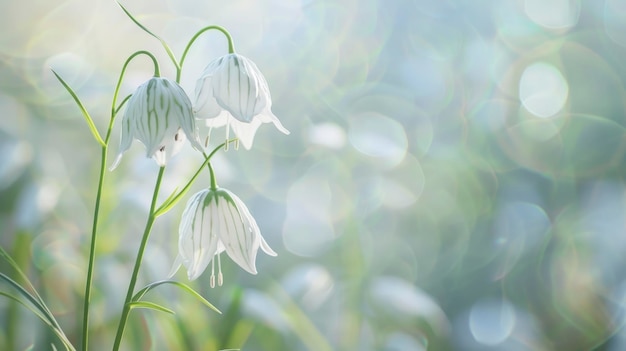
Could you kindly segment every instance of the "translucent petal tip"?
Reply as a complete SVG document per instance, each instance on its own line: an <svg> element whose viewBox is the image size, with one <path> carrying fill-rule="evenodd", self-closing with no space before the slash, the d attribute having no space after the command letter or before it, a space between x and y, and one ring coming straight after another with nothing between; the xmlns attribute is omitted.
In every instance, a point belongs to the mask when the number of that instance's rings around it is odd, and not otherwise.
<svg viewBox="0 0 626 351"><path fill-rule="evenodd" d="M116 158L113 164L109 167L109 171L112 171L116 169L120 162L122 158L123 153L119 153Z"/></svg>
<svg viewBox="0 0 626 351"><path fill-rule="evenodd" d="M173 277L176 273L180 267L182 262L180 255L177 255L177 256L173 265L168 275L168 279Z"/></svg>

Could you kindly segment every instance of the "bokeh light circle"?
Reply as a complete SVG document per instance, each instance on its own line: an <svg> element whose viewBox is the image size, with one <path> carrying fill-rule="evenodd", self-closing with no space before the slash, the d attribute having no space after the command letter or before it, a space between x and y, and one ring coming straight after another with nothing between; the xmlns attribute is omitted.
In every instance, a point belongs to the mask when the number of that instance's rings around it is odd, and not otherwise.
<svg viewBox="0 0 626 351"><path fill-rule="evenodd" d="M527 16L535 23L549 29L565 29L573 27L578 21L580 14L580 0L524 0L524 9Z"/></svg>
<svg viewBox="0 0 626 351"><path fill-rule="evenodd" d="M539 117L551 117L560 111L567 100L569 91L568 83L559 70L554 66L550 64L541 62L537 62L530 65L525 69L521 76L519 84L519 98L525 108L533 114Z"/></svg>
<svg viewBox="0 0 626 351"><path fill-rule="evenodd" d="M379 160L381 163L390 168L394 167L402 161L407 153L408 143L406 134L403 126L396 121L388 117L378 113L372 112L365 112L353 117L349 132L349 139L352 145L355 149L363 154Z"/></svg>
<svg viewBox="0 0 626 351"><path fill-rule="evenodd" d="M621 0L606 0L604 3L603 20L605 32L612 41L626 48L626 3Z"/></svg>
<svg viewBox="0 0 626 351"><path fill-rule="evenodd" d="M494 346L504 342L511 335L516 323L516 317L515 308L507 300L483 300L474 304L470 310L469 319L469 328L475 340L483 345Z"/></svg>

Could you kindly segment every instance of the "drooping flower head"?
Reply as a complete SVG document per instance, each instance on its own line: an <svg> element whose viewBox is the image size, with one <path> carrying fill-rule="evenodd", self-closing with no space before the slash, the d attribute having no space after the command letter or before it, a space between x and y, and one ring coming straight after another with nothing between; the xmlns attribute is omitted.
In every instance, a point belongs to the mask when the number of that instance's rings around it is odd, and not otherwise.
<svg viewBox="0 0 626 351"><path fill-rule="evenodd" d="M279 131L285 134L289 134L288 130L284 128L278 119L271 111L272 102L268 85L263 75L254 63L247 58L238 54L232 53L211 61L206 67L196 85L194 111L197 118L206 119L207 126L212 128L226 126L226 136L227 140L230 127L246 149L250 149L256 132L260 125L264 123L273 123Z"/></svg>
<svg viewBox="0 0 626 351"><path fill-rule="evenodd" d="M231 192L222 188L211 188L199 192L190 198L183 213L179 229L179 253L176 259L171 276L177 271L181 264L186 267L189 280L194 280L205 270L209 263L213 261L211 280L211 287L215 286L214 262L216 255L218 262L218 285L222 285L222 277L220 259L220 253L226 251L229 257L242 268L252 274L257 274L255 261L259 247L267 254L273 256L277 255L269 246L262 236L255 220L241 199Z"/></svg>
<svg viewBox="0 0 626 351"><path fill-rule="evenodd" d="M169 79L160 77L153 77L138 87L135 92L128 101L122 121L122 135L118 155L112 167L113 170L119 163L124 152L129 149L134 138L140 140L146 147L147 157L153 157L159 166L165 166L168 160L179 151L187 137L194 148L201 150L190 100L182 88L175 82Z"/></svg>

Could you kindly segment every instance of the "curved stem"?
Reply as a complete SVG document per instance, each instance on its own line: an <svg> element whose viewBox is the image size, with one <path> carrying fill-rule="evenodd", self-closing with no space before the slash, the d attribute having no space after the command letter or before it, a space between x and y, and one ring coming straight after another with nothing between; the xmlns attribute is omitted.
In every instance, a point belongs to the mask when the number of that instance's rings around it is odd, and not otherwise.
<svg viewBox="0 0 626 351"><path fill-rule="evenodd" d="M142 262L145 249L151 230L153 224L156 217L155 212L156 203L165 167L164 166L160 168L156 182L150 209L149 214L135 262L133 271L124 303L122 314L118 327L114 344L113 349L115 351L119 350L122 337L131 307L130 303L133 296L134 289L136 284L139 270Z"/></svg>
<svg viewBox="0 0 626 351"><path fill-rule="evenodd" d="M119 110L116 106L117 99L122 81L127 67L132 60L137 56L143 54L151 58L153 62L156 76L160 74L158 63L155 57L150 52L141 50L134 53L128 58L124 64L114 92L111 111L111 115L105 139L101 149L101 160L99 178L95 204L90 245L88 267L85 288L83 311L82 338L82 351L88 351L88 345L89 317L89 311L95 261L96 241L100 206L102 195L103 186L106 170L108 144L110 139L114 121ZM128 96L121 102L120 107L128 100Z"/></svg>
<svg viewBox="0 0 626 351"><path fill-rule="evenodd" d="M160 37L151 31L137 20L122 4L117 1L118 4L130 19L143 30L150 35L158 40L162 45L175 66L176 66L177 71L180 70L180 66L178 64L172 51L165 41Z"/></svg>
<svg viewBox="0 0 626 351"><path fill-rule="evenodd" d="M179 63L178 62L176 81L179 82L183 65L186 57L192 45L201 34L210 30L217 30L221 32L226 36L228 43L228 49L230 54L235 53L234 46L232 37L228 31L224 28L220 26L216 25L212 25L204 28L199 31L192 37L184 50Z"/></svg>
<svg viewBox="0 0 626 351"><path fill-rule="evenodd" d="M158 63L154 55L147 51L142 50L136 52L129 56L124 64L122 69L114 92L111 110L112 111L111 115L113 120L116 113L116 103L119 92L124 75L128 65L136 56L143 54L148 56L153 61L154 67L154 76L160 76L160 71ZM108 139L109 134L106 138Z"/></svg>
<svg viewBox="0 0 626 351"><path fill-rule="evenodd" d="M165 213L175 205L187 192L191 186L195 181L201 172L204 167L209 163L214 154L227 144L236 140L237 139L231 139L219 145L207 156L205 152L203 153L205 160L193 176L180 192L175 195L168 201L166 200L155 212L155 218Z"/></svg>
<svg viewBox="0 0 626 351"><path fill-rule="evenodd" d="M216 178L215 177L213 168L210 162L207 165L209 169L210 173L210 178L211 176L210 182L211 190L215 191L216 190L217 190ZM205 156L206 158L206 155Z"/></svg>

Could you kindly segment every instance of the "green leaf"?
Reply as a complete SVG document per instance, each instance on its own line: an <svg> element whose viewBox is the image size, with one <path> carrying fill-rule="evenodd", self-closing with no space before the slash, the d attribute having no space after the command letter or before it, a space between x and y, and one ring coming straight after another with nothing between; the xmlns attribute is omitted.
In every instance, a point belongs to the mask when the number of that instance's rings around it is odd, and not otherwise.
<svg viewBox="0 0 626 351"><path fill-rule="evenodd" d="M183 283L171 280L164 280L162 281L155 282L148 285L142 289L133 297L131 301L135 302L140 300L147 292L158 286L165 284L169 284L174 285L184 290L193 296L205 305L216 312L220 314L222 313L213 305L204 298L197 292L189 286Z"/></svg>
<svg viewBox="0 0 626 351"><path fill-rule="evenodd" d="M174 190L163 203L155 212L155 217L157 217L166 212L174 206L178 201L180 197L180 196L177 192L178 188L175 188Z"/></svg>
<svg viewBox="0 0 626 351"><path fill-rule="evenodd" d="M54 328L54 327L48 319L42 314L40 310L33 307L33 306L26 303L20 299L16 296L2 291L0 291L0 296L3 296L18 303L26 308L31 311L34 315L40 319L49 326Z"/></svg>
<svg viewBox="0 0 626 351"><path fill-rule="evenodd" d="M78 97L69 85L52 69L51 70L56 77L61 83L72 97L78 106L86 120L89 127L94 137L98 142L101 146L106 147L107 145L101 137L91 117L82 103Z"/></svg>
<svg viewBox="0 0 626 351"><path fill-rule="evenodd" d="M165 307L158 304L152 302L142 301L136 301L134 302L129 302L128 306L132 309L136 308L140 308L151 309L167 313L174 315L176 313L175 312Z"/></svg>
<svg viewBox="0 0 626 351"><path fill-rule="evenodd" d="M154 216L157 217L165 213L170 210L173 206L177 204L180 200L187 192L195 181L202 170L209 162L213 156L218 151L223 147L229 143L237 140L236 138L234 139L230 139L214 148L214 149L207 157L205 153L205 159L204 161L193 176L185 186L179 193L172 197L172 195L165 200L154 213Z"/></svg>
<svg viewBox="0 0 626 351"><path fill-rule="evenodd" d="M22 281L26 284L26 289L3 273L0 273L0 277L12 285L19 291L28 299L33 301L33 304L37 306L42 312L50 317L52 321L56 323L52 314L45 304L43 300L27 277L22 271L19 266L5 250L0 246L0 257L4 258L11 266L17 273ZM28 292L29 289L32 293Z"/></svg>
<svg viewBox="0 0 626 351"><path fill-rule="evenodd" d="M41 311L26 303L20 299L16 296L0 291L0 296L3 296L18 303L23 306L29 310L37 317L50 327L52 331L56 334L59 339L63 343L67 350L75 351L75 349L71 343L63 332L58 325L53 324L52 322L56 323L54 320L50 321L46 316L41 313Z"/></svg>
<svg viewBox="0 0 626 351"><path fill-rule="evenodd" d="M119 1L117 3L131 20L138 26L147 33L158 40L162 45L178 71L180 68L179 64L175 57L173 53L165 41L160 37L148 29L137 20Z"/></svg>
<svg viewBox="0 0 626 351"><path fill-rule="evenodd" d="M129 94L124 98L116 109L115 108L114 114L116 115L126 102L131 98L132 94Z"/></svg>
<svg viewBox="0 0 626 351"><path fill-rule="evenodd" d="M50 324L55 324L54 318L38 299L32 295L23 287L19 284L3 273L0 273L0 278L8 283L12 286L24 297L38 309L47 319Z"/></svg>
<svg viewBox="0 0 626 351"><path fill-rule="evenodd" d="M0 272L0 280L4 280L17 290L20 294L28 300L33 306L30 307L19 300L21 304L27 307L32 311L34 307L40 312L36 313L36 316L43 320L55 333L65 346L67 350L75 350L73 346L63 331L51 312L26 275L22 271L19 266L4 249L0 246L0 257L4 259L17 273L28 289L32 291L32 294L28 290L5 274ZM3 296L9 297L9 294L3 293L0 292Z"/></svg>
<svg viewBox="0 0 626 351"><path fill-rule="evenodd" d="M35 292L35 297L37 297L40 302L43 302L40 297L36 292L33 285L30 282L27 277L22 271L19 266L7 252L0 246L0 257L2 257L18 274L22 280L26 283L28 288L33 291Z"/></svg>

